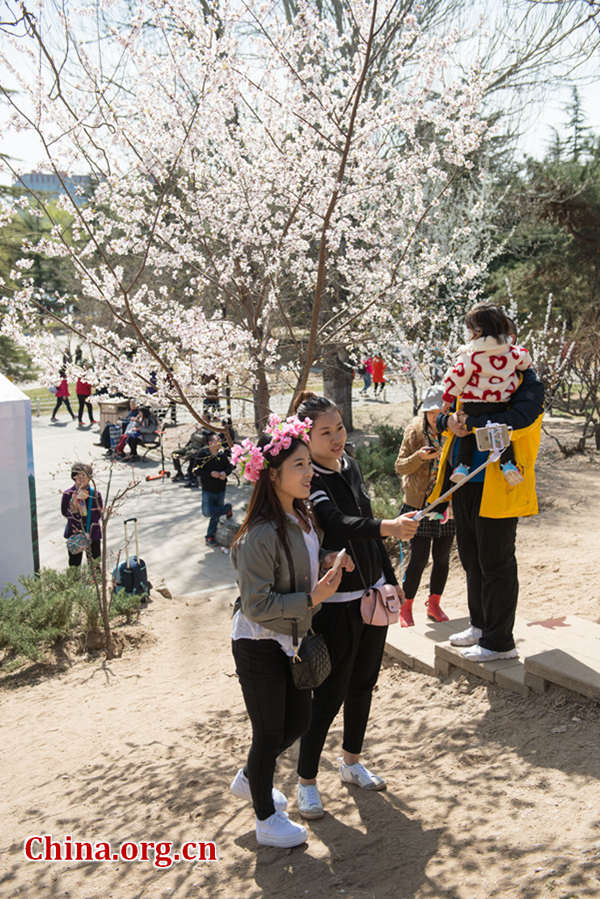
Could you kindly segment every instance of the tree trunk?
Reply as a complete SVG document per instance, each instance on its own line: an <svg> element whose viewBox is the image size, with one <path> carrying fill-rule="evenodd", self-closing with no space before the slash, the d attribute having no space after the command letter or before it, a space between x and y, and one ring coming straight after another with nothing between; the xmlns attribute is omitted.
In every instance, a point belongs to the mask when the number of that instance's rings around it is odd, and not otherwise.
<svg viewBox="0 0 600 899"><path fill-rule="evenodd" d="M255 374L256 376L256 382L253 388L254 418L254 422L257 434L262 432L268 420L270 412L270 391L265 370L264 363L259 359Z"/></svg>
<svg viewBox="0 0 600 899"><path fill-rule="evenodd" d="M325 349L323 356L323 386L324 394L337 405L342 415L346 428L349 432L353 430L352 403L352 393L353 371L347 350L340 344L333 344Z"/></svg>

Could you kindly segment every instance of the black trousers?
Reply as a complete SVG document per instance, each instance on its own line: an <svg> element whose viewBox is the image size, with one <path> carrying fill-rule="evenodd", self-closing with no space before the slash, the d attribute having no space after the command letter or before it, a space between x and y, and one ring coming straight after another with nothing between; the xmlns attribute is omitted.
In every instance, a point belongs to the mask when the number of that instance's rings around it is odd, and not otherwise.
<svg viewBox="0 0 600 899"><path fill-rule="evenodd" d="M72 418L75 417L72 410L69 399L68 397L57 397L56 405L55 406L51 417L55 418L57 413L63 402Z"/></svg>
<svg viewBox="0 0 600 899"><path fill-rule="evenodd" d="M483 483L468 482L454 494L453 503L458 553L466 573L468 602L471 623L482 630L480 645L490 650L506 651L515 647L513 631L518 595L518 581L515 548L517 518L486 518L479 515L483 487Z"/></svg>
<svg viewBox="0 0 600 899"><path fill-rule="evenodd" d="M360 614L360 599L342 603L325 603L313 619L313 629L323 635L331 657L332 672L322 685L313 692L312 714L310 728L301 740L298 770L299 777L311 779L317 776L320 757L329 729L340 708L344 704L343 750L357 755L361 752L370 710L372 694L380 669L388 627L371 626L364 623Z"/></svg>
<svg viewBox="0 0 600 899"><path fill-rule="evenodd" d="M89 416L90 423L93 423L93 415L92 404L88 396L81 395L77 394L79 407L78 410L78 418L79 424L83 422L84 411L86 408Z"/></svg>
<svg viewBox="0 0 600 899"><path fill-rule="evenodd" d="M92 540L90 543L90 553L92 558L95 559L99 558L101 554L101 540ZM74 567L79 567L81 564L83 556L83 552L75 554L68 553L69 566Z"/></svg>
<svg viewBox="0 0 600 899"><path fill-rule="evenodd" d="M273 640L240 639L232 641L232 650L245 703L252 726L252 742L245 770L249 781L255 813L259 820L265 820L275 812L272 797L273 778L277 757L303 734L309 726L311 709L311 690L297 690L292 681L289 660L277 642Z"/></svg>
<svg viewBox="0 0 600 899"><path fill-rule="evenodd" d="M442 595L445 587L449 570L449 557L454 535L434 538L417 535L412 538L410 558L404 577L403 588L407 599L413 599L418 589L423 572L428 561L431 549L433 563L430 578L430 594Z"/></svg>

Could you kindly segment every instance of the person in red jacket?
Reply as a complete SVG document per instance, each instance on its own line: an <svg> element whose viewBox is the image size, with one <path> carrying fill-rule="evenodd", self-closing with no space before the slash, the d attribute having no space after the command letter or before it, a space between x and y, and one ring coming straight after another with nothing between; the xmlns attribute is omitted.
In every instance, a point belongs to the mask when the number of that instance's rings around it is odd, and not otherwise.
<svg viewBox="0 0 600 899"><path fill-rule="evenodd" d="M376 354L373 358L372 363L372 376L374 387L374 394L376 397L378 393L382 393L385 383L385 379L384 374L386 366L380 354Z"/></svg>
<svg viewBox="0 0 600 899"><path fill-rule="evenodd" d="M58 375L61 379L56 391L56 403L51 418L51 422L57 422L56 414L63 402L72 418L74 420L75 416L71 408L69 400L69 390L68 383L66 379L66 371L62 368Z"/></svg>
<svg viewBox="0 0 600 899"><path fill-rule="evenodd" d="M94 424L95 422L93 416L92 404L89 398L92 392L92 385L78 377L76 384L76 392L79 404L78 415L79 428L83 426L83 420L84 410L87 408L90 424Z"/></svg>

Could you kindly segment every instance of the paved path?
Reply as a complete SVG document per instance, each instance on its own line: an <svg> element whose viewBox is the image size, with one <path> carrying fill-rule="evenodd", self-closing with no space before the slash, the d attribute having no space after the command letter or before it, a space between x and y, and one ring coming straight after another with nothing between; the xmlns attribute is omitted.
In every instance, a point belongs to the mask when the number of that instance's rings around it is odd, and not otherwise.
<svg viewBox="0 0 600 899"><path fill-rule="evenodd" d="M185 594L232 582L234 578L229 558L222 551L205 547L206 520L201 513L201 491L186 489L166 479L154 482L145 482L146 474L158 471L161 465L154 451L146 462L141 462L133 471L129 464L117 463L113 466L113 483L118 487L124 487L134 475L141 483L124 500L121 508L109 526L109 554L112 567L120 548L123 557L123 519L134 516L138 517L140 529L140 554L147 564L150 579L155 585L163 579L173 593ZM70 466L75 460L93 463L99 491L105 496L109 470L103 448L92 445L98 440L98 427L79 430L77 425L63 416L62 423L51 425L46 418L33 418L33 436L41 565L48 567L63 567L68 560L63 535L65 521L60 514L61 492L71 485ZM248 487L228 486L228 496L239 516L248 494Z"/></svg>

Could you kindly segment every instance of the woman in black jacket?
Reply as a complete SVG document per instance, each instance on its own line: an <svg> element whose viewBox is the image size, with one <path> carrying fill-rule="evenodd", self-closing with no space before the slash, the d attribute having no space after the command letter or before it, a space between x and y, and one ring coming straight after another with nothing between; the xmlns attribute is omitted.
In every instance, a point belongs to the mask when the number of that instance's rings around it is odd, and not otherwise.
<svg viewBox="0 0 600 899"><path fill-rule="evenodd" d="M312 480L310 498L315 516L324 533L322 547L326 550L346 549L356 564L353 572L344 572L338 592L325 601L313 619L313 628L322 634L327 644L332 662L332 673L314 693L310 728L300 742L298 800L301 817L308 819L321 817L324 813L316 782L320 756L329 728L343 703L344 709L343 758L339 759L341 781L372 790L385 790L385 781L364 767L359 760L370 709L372 691L379 673L387 631L386 627L368 625L363 622L360 611L360 596L369 587L386 583L396 585L401 600L403 596L381 537L389 536L408 541L419 526L408 513L390 521L373 518L370 500L357 463L345 453L346 431L339 409L328 399L305 391L297 398L295 406L298 417L311 419L310 450L315 474Z"/></svg>

